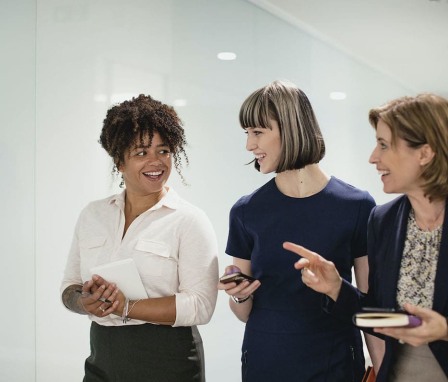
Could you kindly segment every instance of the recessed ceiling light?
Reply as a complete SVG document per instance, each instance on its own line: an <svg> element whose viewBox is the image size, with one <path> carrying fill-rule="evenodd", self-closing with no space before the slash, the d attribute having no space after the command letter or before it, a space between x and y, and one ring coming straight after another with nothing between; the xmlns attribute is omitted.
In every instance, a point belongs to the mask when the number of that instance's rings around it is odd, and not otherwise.
<svg viewBox="0 0 448 382"><path fill-rule="evenodd" d="M342 100L346 99L346 93L337 91L335 91L330 93L330 99L335 100Z"/></svg>
<svg viewBox="0 0 448 382"><path fill-rule="evenodd" d="M184 99L177 99L173 101L173 106L180 107L185 107L187 105L187 101Z"/></svg>
<svg viewBox="0 0 448 382"><path fill-rule="evenodd" d="M236 58L236 54L233 52L221 52L217 54L218 59L223 60L235 60Z"/></svg>
<svg viewBox="0 0 448 382"><path fill-rule="evenodd" d="M107 96L104 94L95 94L94 97L94 102L107 102Z"/></svg>
<svg viewBox="0 0 448 382"><path fill-rule="evenodd" d="M132 98L137 96L139 94L133 93L112 93L110 97L110 102L111 104L115 104L120 103L126 100L130 100Z"/></svg>

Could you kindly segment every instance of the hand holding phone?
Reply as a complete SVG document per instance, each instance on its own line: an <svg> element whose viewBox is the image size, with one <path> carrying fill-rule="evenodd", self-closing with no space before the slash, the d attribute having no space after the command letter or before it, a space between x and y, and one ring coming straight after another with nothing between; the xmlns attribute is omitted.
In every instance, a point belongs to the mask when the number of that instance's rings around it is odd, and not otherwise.
<svg viewBox="0 0 448 382"><path fill-rule="evenodd" d="M222 276L219 281L222 283L226 284L231 282L235 282L237 285L244 281L247 281L252 282L256 279L252 277L241 272L237 272L235 273L234 273Z"/></svg>

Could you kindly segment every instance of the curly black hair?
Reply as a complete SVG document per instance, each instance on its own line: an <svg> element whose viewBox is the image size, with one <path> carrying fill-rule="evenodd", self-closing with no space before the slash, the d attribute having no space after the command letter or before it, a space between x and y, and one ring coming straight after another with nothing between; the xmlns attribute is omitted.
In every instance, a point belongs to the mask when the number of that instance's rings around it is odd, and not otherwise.
<svg viewBox="0 0 448 382"><path fill-rule="evenodd" d="M108 111L104 120L99 142L106 151L112 158L115 165L118 169L124 162L124 157L126 152L135 148L140 144L143 144L144 138L148 136L150 143L156 131L159 134L164 142L168 145L173 154L174 162L174 166L183 181L185 181L181 172L183 155L188 166L188 158L184 148L187 144L184 130L181 121L173 108L154 99L150 96L141 94L139 96L123 102L110 108Z"/></svg>

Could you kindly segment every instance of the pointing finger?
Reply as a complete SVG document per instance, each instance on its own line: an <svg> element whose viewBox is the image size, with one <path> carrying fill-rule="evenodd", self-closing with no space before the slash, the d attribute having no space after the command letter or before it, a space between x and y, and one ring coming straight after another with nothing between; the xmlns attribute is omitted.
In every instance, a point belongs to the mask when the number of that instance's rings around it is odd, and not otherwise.
<svg viewBox="0 0 448 382"><path fill-rule="evenodd" d="M310 262L317 259L319 255L316 253L309 250L302 246L289 242L284 242L283 244L283 248L299 255L306 259Z"/></svg>

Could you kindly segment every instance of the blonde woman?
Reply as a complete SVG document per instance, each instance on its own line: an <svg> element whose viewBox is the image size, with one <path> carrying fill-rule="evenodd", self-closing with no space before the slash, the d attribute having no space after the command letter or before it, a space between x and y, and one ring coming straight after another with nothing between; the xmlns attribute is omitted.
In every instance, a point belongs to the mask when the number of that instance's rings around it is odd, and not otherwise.
<svg viewBox="0 0 448 382"><path fill-rule="evenodd" d="M317 254L319 250L300 241L294 241L304 247L289 243L284 244L285 248L303 256L296 264L296 269L302 269L302 279L305 284L316 291L327 295L326 302L327 310L341 319L351 320L352 315L364 306L404 310L421 318L423 324L415 328L375 328L374 333L385 338L386 346L385 354L376 382L397 382L448 381L448 278L448 220L446 210L448 195L448 100L433 94L423 94L416 97L406 97L394 100L370 111L369 119L376 132L377 143L370 157L370 162L375 165L383 183L384 192L403 194L394 200L372 210L368 228L368 250L370 269L368 295L363 294L345 282L334 265Z"/></svg>

